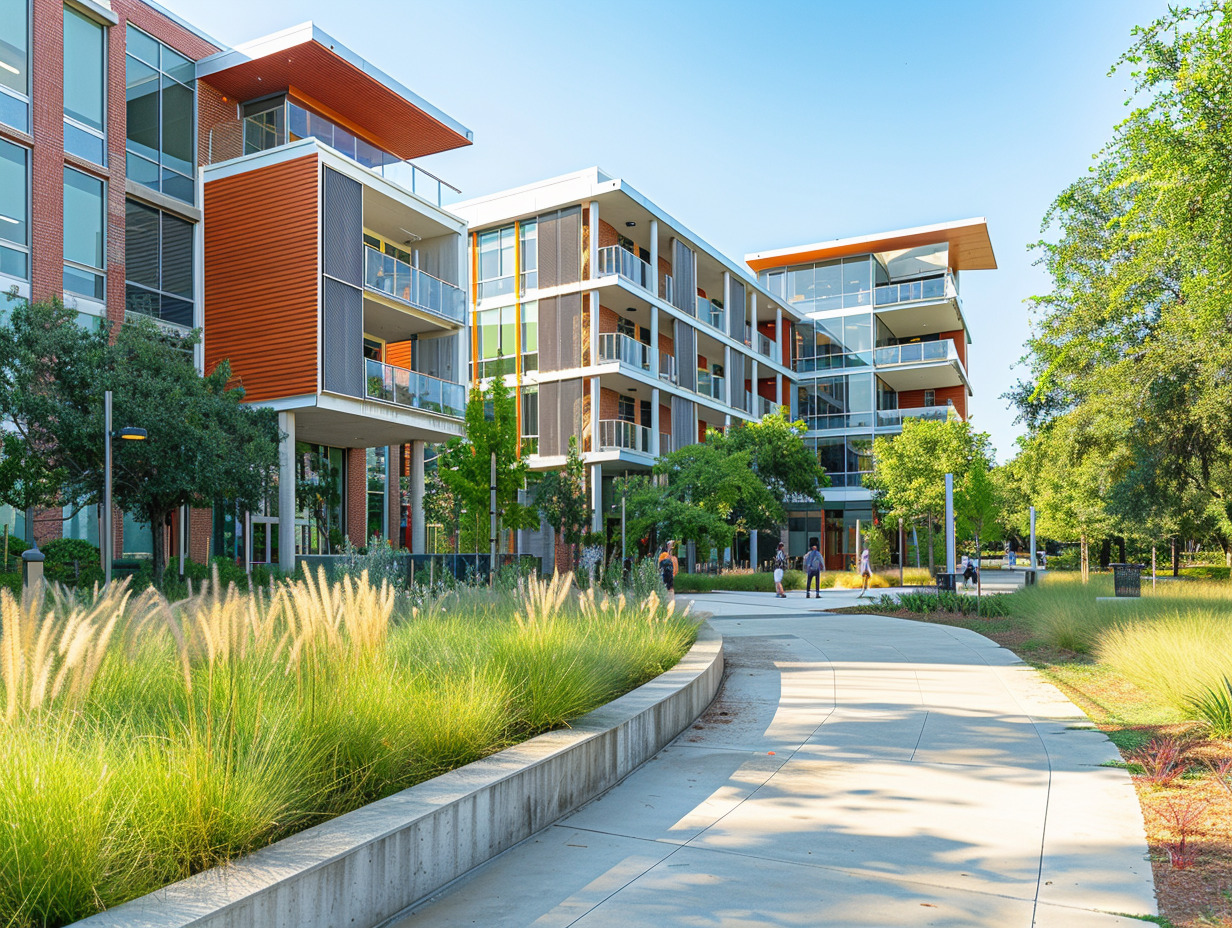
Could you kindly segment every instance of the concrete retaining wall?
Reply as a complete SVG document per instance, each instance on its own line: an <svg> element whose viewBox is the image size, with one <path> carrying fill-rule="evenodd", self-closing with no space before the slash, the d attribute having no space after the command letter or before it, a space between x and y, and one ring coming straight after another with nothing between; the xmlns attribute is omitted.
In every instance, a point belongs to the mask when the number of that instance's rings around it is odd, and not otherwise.
<svg viewBox="0 0 1232 928"><path fill-rule="evenodd" d="M618 782L689 726L715 697L723 672L722 639L705 625L695 645L674 669L580 719L570 730L550 732L288 838L233 863L200 874L80 922L80 928L373 928L475 867L565 815Z"/></svg>

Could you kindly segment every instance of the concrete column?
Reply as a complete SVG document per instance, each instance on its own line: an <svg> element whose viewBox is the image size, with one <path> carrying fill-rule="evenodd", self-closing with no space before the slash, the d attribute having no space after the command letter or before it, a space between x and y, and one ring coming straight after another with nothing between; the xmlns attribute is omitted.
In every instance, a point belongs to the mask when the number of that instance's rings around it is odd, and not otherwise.
<svg viewBox="0 0 1232 928"><path fill-rule="evenodd" d="M651 394L651 401L652 405L651 416L651 443L652 453L655 458L659 457L661 453L660 428L660 391L657 387L652 389Z"/></svg>
<svg viewBox="0 0 1232 928"><path fill-rule="evenodd" d="M757 569L758 561L757 551L758 541L758 530L754 529L750 531L750 568L755 571Z"/></svg>
<svg viewBox="0 0 1232 928"><path fill-rule="evenodd" d="M596 532L601 531L603 523L602 502L602 465L597 463L591 465L591 484L593 512L592 517L592 530Z"/></svg>
<svg viewBox="0 0 1232 928"><path fill-rule="evenodd" d="M590 328L589 333L590 353L590 365L599 364L600 305L600 293L596 290L589 293L590 314Z"/></svg>
<svg viewBox="0 0 1232 928"><path fill-rule="evenodd" d="M779 374L776 374L776 402L781 406L783 403L783 376Z"/></svg>
<svg viewBox="0 0 1232 928"><path fill-rule="evenodd" d="M658 223L656 219L651 219L649 228L650 236L650 261L652 278L651 283L651 291L657 297L661 296L659 289L658 232ZM652 319L658 311L652 308Z"/></svg>
<svg viewBox="0 0 1232 928"><path fill-rule="evenodd" d="M425 483L424 474L425 442L413 440L410 444L410 471L409 482L411 532L411 551L416 554L426 553L426 529L424 511L424 499Z"/></svg>
<svg viewBox="0 0 1232 928"><path fill-rule="evenodd" d="M295 414L292 410L278 413L278 428L283 435L279 444L278 524L279 530L279 569L289 573L295 570L296 541L295 518L296 503L295 430Z"/></svg>
<svg viewBox="0 0 1232 928"><path fill-rule="evenodd" d="M589 206L590 240L590 279L595 280L598 276L598 256L600 236L599 215L599 209L597 200L591 200Z"/></svg>
<svg viewBox="0 0 1232 928"><path fill-rule="evenodd" d="M600 384L600 377L591 377L591 451L597 453L600 449L600 395L601 391Z"/></svg>
<svg viewBox="0 0 1232 928"><path fill-rule="evenodd" d="M659 329L659 311L657 307L653 305L650 308L650 315L651 319L650 328L651 334L650 339L651 373L653 377L658 377L660 370Z"/></svg>

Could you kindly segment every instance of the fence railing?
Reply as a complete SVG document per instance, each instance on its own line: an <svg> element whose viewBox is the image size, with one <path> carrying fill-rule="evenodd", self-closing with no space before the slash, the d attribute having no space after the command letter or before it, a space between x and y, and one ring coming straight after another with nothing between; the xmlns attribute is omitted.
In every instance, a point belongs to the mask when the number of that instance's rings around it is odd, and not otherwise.
<svg viewBox="0 0 1232 928"><path fill-rule="evenodd" d="M619 333L600 333L599 338L599 360L608 362L615 361L640 369L650 371L650 347L626 335Z"/></svg>
<svg viewBox="0 0 1232 928"><path fill-rule="evenodd" d="M888 346L875 348L874 361L877 366L889 366L902 364L960 360L954 341L949 339L938 340Z"/></svg>
<svg viewBox="0 0 1232 928"><path fill-rule="evenodd" d="M366 392L368 397L402 406L434 412L460 419L465 416L466 388L462 385L370 359L366 359Z"/></svg>
<svg viewBox="0 0 1232 928"><path fill-rule="evenodd" d="M756 404L755 413L760 417L771 415L778 412L780 408L780 404L765 397L758 395L756 398Z"/></svg>
<svg viewBox="0 0 1232 928"><path fill-rule="evenodd" d="M599 420L599 438L600 450L630 450L648 454L652 453L650 428L622 420Z"/></svg>
<svg viewBox="0 0 1232 928"><path fill-rule="evenodd" d="M916 418L932 421L946 421L951 414L957 415L955 408L951 405L941 406L921 407L890 410L877 410L876 415L876 426L888 428L900 427L905 419Z"/></svg>
<svg viewBox="0 0 1232 928"><path fill-rule="evenodd" d="M616 274L647 290L652 290L653 275L649 264L638 256L618 245L600 248L598 254L598 275Z"/></svg>
<svg viewBox="0 0 1232 928"><path fill-rule="evenodd" d="M665 351L660 351L659 360L659 378L674 384L678 382L678 378L676 360L673 354Z"/></svg>
<svg viewBox="0 0 1232 928"><path fill-rule="evenodd" d="M726 332L726 313L723 307L716 305L713 301L699 296L696 300L696 311L698 319L721 332Z"/></svg>
<svg viewBox="0 0 1232 928"><path fill-rule="evenodd" d="M725 400L725 378L711 373L700 368L697 372L697 393L716 399Z"/></svg>
<svg viewBox="0 0 1232 928"><path fill-rule="evenodd" d="M939 276L894 284L877 285L874 291L874 304L879 307L908 302L943 299L957 296L957 290L951 274L947 272L944 276Z"/></svg>
<svg viewBox="0 0 1232 928"><path fill-rule="evenodd" d="M466 308L466 296L463 290L365 244L365 286L370 289L417 308L428 311L460 325L465 324Z"/></svg>

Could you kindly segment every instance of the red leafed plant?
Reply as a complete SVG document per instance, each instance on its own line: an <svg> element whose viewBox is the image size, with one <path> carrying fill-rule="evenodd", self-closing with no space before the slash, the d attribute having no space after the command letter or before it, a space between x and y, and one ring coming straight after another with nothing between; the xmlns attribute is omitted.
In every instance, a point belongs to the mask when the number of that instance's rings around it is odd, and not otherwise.
<svg viewBox="0 0 1232 928"><path fill-rule="evenodd" d="M1209 806L1209 802L1192 797L1174 795L1164 799L1158 810L1161 817L1168 826L1174 840L1164 845L1174 869L1186 869L1195 863L1195 853L1189 845L1189 839L1194 833L1197 825Z"/></svg>
<svg viewBox="0 0 1232 928"><path fill-rule="evenodd" d="M1170 784L1185 771L1186 767L1181 760L1182 747L1175 739L1163 737L1154 739L1131 756L1131 760L1143 769L1141 777L1153 785L1166 786Z"/></svg>

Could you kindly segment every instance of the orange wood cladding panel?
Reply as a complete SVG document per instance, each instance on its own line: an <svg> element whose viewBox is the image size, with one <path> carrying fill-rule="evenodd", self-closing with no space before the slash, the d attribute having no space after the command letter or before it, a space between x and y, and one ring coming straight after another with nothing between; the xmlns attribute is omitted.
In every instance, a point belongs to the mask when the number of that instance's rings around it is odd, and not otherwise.
<svg viewBox="0 0 1232 928"><path fill-rule="evenodd" d="M204 193L205 370L210 371L221 361L228 358L250 401L317 393L318 385L318 241L319 233L318 200L319 170L317 157L313 155L206 182Z"/></svg>

